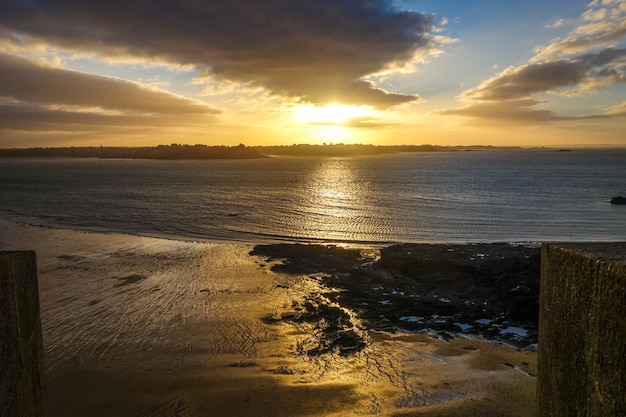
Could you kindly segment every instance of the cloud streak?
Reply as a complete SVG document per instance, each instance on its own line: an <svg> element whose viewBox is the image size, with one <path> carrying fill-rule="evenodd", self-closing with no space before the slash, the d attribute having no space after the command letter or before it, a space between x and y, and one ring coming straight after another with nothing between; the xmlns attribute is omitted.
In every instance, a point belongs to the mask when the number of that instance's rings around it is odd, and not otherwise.
<svg viewBox="0 0 626 417"><path fill-rule="evenodd" d="M199 102L154 89L149 89L137 83L114 78L76 72L64 69L41 66L32 60L10 55L0 54L0 97L10 97L18 101L36 103L43 105L60 105L99 108L104 110L146 114L169 114L178 115L216 113L217 111Z"/></svg>
<svg viewBox="0 0 626 417"><path fill-rule="evenodd" d="M3 131L40 131L51 130L72 132L115 127L146 127L171 126L214 122L218 111L202 103L154 89L150 89L136 83L109 77L80 73L59 68L43 66L32 60L10 55L0 54L0 126Z"/></svg>
<svg viewBox="0 0 626 417"><path fill-rule="evenodd" d="M87 2L76 0L35 0L27 2L11 0L0 5L0 32L16 34L28 45L51 44L67 50L92 52L111 58L133 57L194 66L211 78L243 83L264 88L275 94L318 104L336 102L384 108L415 100L416 96L385 91L366 81L364 77L413 60L421 53L427 54L433 43L430 33L434 29L433 16L394 9L390 0L345 0L330 2L315 0L288 0L208 2L199 0L157 1L127 1Z"/></svg>
<svg viewBox="0 0 626 417"><path fill-rule="evenodd" d="M476 119L475 124L491 125L501 123L501 124L528 125L558 121L571 120L573 118L561 116L549 110L536 108L546 104L546 102L533 99L519 99L515 100L481 102L477 102L462 108L442 110L438 113L445 115L455 115L469 117Z"/></svg>

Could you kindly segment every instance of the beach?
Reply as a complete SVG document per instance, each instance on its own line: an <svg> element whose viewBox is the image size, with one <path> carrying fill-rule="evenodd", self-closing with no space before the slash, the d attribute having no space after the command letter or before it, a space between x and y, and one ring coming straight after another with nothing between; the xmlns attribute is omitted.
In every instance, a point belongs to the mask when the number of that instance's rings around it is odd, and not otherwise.
<svg viewBox="0 0 626 417"><path fill-rule="evenodd" d="M537 351L505 331L499 338L473 334L459 325L457 334L445 326L426 333L412 327L420 318L395 312L391 323L373 320L372 310L381 315L386 306L410 295L391 265L369 272L380 256L379 249L359 248L360 258L341 252L338 259L300 249L295 257L291 246L256 246L251 244L198 242L37 227L0 220L0 249L5 250L35 250L37 254L46 375L46 402L49 416L363 416L534 416ZM363 284L379 286L387 295L374 306L353 294ZM446 294L434 294L441 305L454 304ZM438 320L421 316L421 321L429 326ZM388 293L380 278L395 284ZM485 258L482 246L472 259ZM517 326L503 322L498 328L513 329Z"/></svg>

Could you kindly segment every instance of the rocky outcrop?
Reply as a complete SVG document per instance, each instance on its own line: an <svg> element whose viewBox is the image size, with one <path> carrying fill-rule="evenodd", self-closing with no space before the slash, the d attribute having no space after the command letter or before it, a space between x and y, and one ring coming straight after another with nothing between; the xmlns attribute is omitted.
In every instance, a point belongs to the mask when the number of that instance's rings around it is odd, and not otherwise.
<svg viewBox="0 0 626 417"><path fill-rule="evenodd" d="M323 318L325 323L347 322L340 312L348 309L357 316L365 329L390 332L403 331L433 333L445 339L461 334L479 335L491 339L504 341L524 348L537 342L539 287L540 247L502 244L457 245L403 244L380 249L380 258L363 257L360 250L326 246L277 244L256 246L250 254L265 257L268 263L278 262L271 267L273 271L294 274L315 274L322 277L319 282L325 289L300 306L287 319L291 321ZM353 335L350 328L330 326L332 341L339 336ZM342 354L358 351L361 344L350 343L339 349ZM329 302L334 308L323 308L324 302ZM325 351L323 347L314 351ZM333 314L339 314L335 320Z"/></svg>
<svg viewBox="0 0 626 417"><path fill-rule="evenodd" d="M613 197L610 202L611 204L622 205L626 205L626 197L618 196L617 197Z"/></svg>

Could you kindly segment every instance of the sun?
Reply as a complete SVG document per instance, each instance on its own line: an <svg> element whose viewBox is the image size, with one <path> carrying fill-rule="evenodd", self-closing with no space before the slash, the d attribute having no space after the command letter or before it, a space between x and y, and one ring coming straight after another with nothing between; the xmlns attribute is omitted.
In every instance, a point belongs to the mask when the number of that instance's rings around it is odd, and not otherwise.
<svg viewBox="0 0 626 417"><path fill-rule="evenodd" d="M363 127L367 127L371 121L377 120L378 116L377 112L369 106L358 106L344 105L336 103L332 103L324 106L317 106L312 104L298 105L292 109L292 116L294 121L304 127L306 134L312 141L328 143L350 143L357 139L357 132Z"/></svg>
<svg viewBox="0 0 626 417"><path fill-rule="evenodd" d="M370 116L371 111L367 107L361 106L353 106L337 104L333 104L335 103L320 107L309 104L301 106L295 110L295 120L301 123L317 125L346 126L353 120Z"/></svg>

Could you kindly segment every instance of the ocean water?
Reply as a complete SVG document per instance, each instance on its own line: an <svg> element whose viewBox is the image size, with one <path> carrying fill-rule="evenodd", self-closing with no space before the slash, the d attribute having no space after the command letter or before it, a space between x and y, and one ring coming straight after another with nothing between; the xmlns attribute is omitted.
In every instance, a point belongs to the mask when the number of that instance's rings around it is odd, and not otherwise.
<svg viewBox="0 0 626 417"><path fill-rule="evenodd" d="M626 195L626 150L575 150L567 153L543 149L469 152L417 153L354 157L278 157L256 160L173 161L104 159L0 159L0 218L50 227L117 232L178 239L217 240L256 243L288 241L353 243L379 245L397 242L517 242L626 240L626 207L608 204L612 196Z"/></svg>

